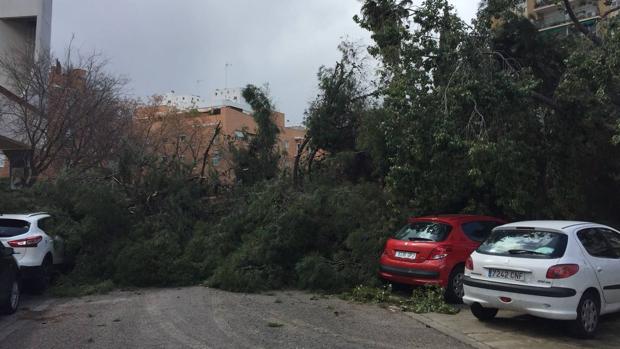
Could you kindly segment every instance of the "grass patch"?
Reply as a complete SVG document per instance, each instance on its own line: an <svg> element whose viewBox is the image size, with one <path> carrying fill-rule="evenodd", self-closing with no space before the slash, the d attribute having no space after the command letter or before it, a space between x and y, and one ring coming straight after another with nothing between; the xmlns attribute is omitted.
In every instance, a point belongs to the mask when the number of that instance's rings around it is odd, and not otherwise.
<svg viewBox="0 0 620 349"><path fill-rule="evenodd" d="M432 312L444 314L455 314L459 312L459 309L445 302L443 295L444 292L442 288L437 286L426 286L414 288L410 297L404 297L393 294L391 284L381 288L363 286L361 285L356 287L350 292L342 294L340 298L350 301L361 303L368 303L377 304L384 307L391 305L399 307L403 311L407 311L417 313L428 313Z"/></svg>

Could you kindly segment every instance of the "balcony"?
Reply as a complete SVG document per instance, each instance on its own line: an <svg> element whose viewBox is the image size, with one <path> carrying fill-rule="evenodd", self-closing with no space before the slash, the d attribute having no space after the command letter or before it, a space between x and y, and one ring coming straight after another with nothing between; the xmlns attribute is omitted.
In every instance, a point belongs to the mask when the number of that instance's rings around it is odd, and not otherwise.
<svg viewBox="0 0 620 349"><path fill-rule="evenodd" d="M558 10L564 11L564 7L561 1L551 0L535 0L534 8L534 12L539 13L546 13ZM588 6L593 6L598 7L598 0L569 0L574 10L581 7Z"/></svg>
<svg viewBox="0 0 620 349"><path fill-rule="evenodd" d="M537 9L537 14L535 22L539 28L547 28L567 23L571 21L569 16L563 7L564 6L548 6L548 7ZM596 18L599 16L599 9L597 3L593 1L583 1L583 0L573 4L573 10L575 14L580 21ZM546 0L546 1L554 4L552 0ZM543 3L545 0L538 0Z"/></svg>

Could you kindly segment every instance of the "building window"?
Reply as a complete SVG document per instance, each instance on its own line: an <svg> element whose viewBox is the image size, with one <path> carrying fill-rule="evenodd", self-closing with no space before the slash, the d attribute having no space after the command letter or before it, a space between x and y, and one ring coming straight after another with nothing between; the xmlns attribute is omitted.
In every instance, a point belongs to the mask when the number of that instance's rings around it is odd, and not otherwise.
<svg viewBox="0 0 620 349"><path fill-rule="evenodd" d="M240 131L235 131L235 138L239 140L245 139L245 135L244 132Z"/></svg>
<svg viewBox="0 0 620 349"><path fill-rule="evenodd" d="M183 142L185 142L187 140L187 136L183 134L179 136L179 140Z"/></svg>
<svg viewBox="0 0 620 349"><path fill-rule="evenodd" d="M7 159L5 155L2 153L0 153L0 168L4 168L6 163L6 159Z"/></svg>

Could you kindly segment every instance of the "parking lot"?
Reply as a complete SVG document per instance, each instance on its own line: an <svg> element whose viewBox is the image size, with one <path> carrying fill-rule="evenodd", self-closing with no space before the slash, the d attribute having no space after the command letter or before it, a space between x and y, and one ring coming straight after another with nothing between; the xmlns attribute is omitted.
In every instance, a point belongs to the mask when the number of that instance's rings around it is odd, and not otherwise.
<svg viewBox="0 0 620 349"><path fill-rule="evenodd" d="M442 348L463 349L469 346L399 312L395 312L372 305L351 304L335 297L323 297L296 291L259 294L231 293L203 287L191 287L179 289L156 289L116 292L106 295L61 299L45 299L29 297L15 315L0 317L0 348L37 348L296 348Z"/></svg>
<svg viewBox="0 0 620 349"><path fill-rule="evenodd" d="M111 348L118 347L147 348L421 348L494 348L503 349L526 348L620 348L620 315L604 316L597 340L577 340L570 336L564 323L540 319L510 312L500 312L497 319L488 323L480 323L464 305L458 315L403 313L396 309L384 309L374 305L353 304L334 297L326 297L295 291L256 295L232 293L201 287L177 289L154 289L134 291L118 291L105 295L76 298L50 298L26 295L19 312L11 316L0 317L0 348Z"/></svg>

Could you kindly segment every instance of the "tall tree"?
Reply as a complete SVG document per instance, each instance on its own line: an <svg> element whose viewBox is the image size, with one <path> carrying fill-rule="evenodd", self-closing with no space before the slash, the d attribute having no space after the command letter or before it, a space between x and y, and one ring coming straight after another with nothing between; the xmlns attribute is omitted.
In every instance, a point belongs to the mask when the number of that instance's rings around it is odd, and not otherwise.
<svg viewBox="0 0 620 349"><path fill-rule="evenodd" d="M383 99L388 117L380 126L385 136L389 170L387 180L391 188L421 213L472 210L504 214L512 218L531 217L593 218L610 216L610 200L614 201L620 188L618 178L620 162L616 161L620 151L612 142L614 128L618 123L618 113L614 105L613 83L619 78L613 57L618 57L615 19L600 23L603 28L597 35L603 44L599 45L588 36L552 36L541 33L526 19L517 14L515 0L490 0L483 3L473 25L462 23L446 0L425 0L418 8L397 0L367 0L357 21L364 27L372 30L376 45L369 50L382 62L382 77L385 84ZM605 187L611 197L605 200Z"/></svg>
<svg viewBox="0 0 620 349"><path fill-rule="evenodd" d="M233 168L237 180L244 184L251 184L276 177L278 173L278 165L280 157L275 148L277 142L277 138L280 131L273 120L274 110L273 105L266 90L252 85L248 85L243 89L242 94L244 98L253 109L252 115L257 125L257 129L255 135L248 135L249 139L247 145L233 146Z"/></svg>

